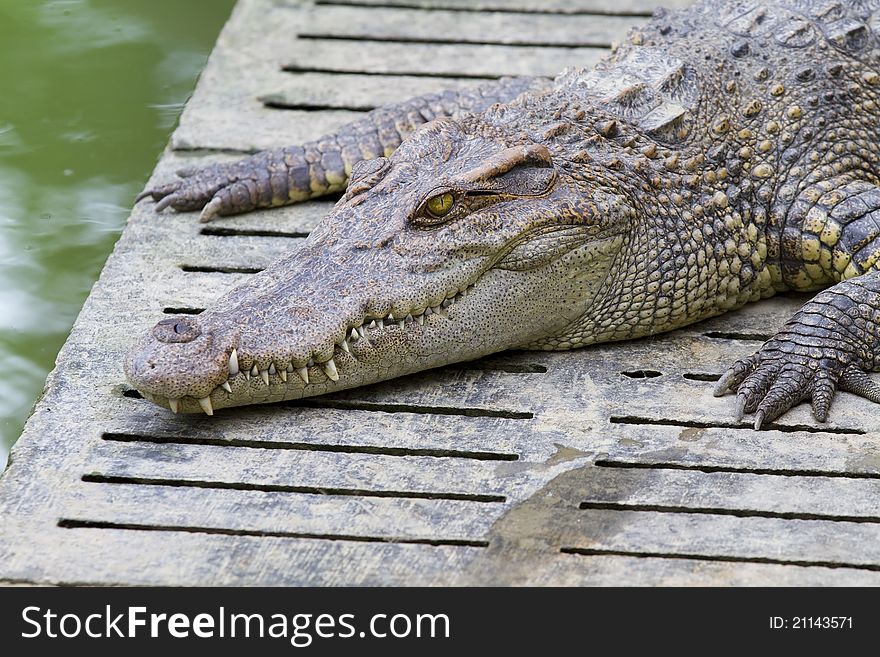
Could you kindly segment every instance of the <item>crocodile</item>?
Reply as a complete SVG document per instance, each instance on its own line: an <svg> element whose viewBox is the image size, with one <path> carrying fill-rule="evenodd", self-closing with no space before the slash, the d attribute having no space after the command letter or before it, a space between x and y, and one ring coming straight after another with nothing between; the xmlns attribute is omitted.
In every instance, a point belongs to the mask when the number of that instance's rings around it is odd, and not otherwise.
<svg viewBox="0 0 880 657"><path fill-rule="evenodd" d="M125 360L126 377L145 397L175 412L207 412L230 406L295 399L363 385L508 349L564 350L667 332L788 290L817 292L776 335L723 373L714 394L736 393L731 408L739 423L749 413L757 430L807 400L817 421L826 422L835 392L842 389L880 403L880 387L867 376L880 366L880 0L704 0L677 12L659 10L594 68L570 67L554 78L506 78L471 90L426 95L378 110L314 142L259 153L244 160L185 171L138 196L156 201L155 210L201 211L201 220L345 192L302 245L228 293L200 315L165 318L139 340Z"/></svg>

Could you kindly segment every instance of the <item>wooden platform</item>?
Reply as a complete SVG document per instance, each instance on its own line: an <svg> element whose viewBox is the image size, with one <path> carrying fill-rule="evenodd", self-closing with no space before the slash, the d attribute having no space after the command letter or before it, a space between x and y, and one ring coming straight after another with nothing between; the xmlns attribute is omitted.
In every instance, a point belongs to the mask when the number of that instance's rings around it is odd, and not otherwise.
<svg viewBox="0 0 880 657"><path fill-rule="evenodd" d="M141 399L125 385L119 362L133 337L168 312L195 312L302 239L330 205L314 203L200 225L193 214L156 216L146 202L137 207L77 322L0 483L0 581L64 584L624 584L878 584L880 580L880 415L872 404L845 394L838 398L827 426L817 427L803 406L761 433L732 421L732 398L713 399L711 383L731 360L753 351L803 300L781 298L663 337L566 353L515 353L305 402L223 411L213 418L174 416ZM568 65L594 63L629 24L642 22L652 0L476 0L366 0L311 3L275 0L239 0L153 179L166 179L177 167L314 137L377 105L410 95L510 74L552 74Z"/></svg>

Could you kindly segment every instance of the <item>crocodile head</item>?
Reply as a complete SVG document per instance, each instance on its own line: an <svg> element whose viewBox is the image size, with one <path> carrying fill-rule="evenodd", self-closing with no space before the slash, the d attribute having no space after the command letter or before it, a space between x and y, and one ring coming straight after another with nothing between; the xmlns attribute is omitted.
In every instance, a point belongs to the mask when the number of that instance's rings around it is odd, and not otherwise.
<svg viewBox="0 0 880 657"><path fill-rule="evenodd" d="M566 329L584 315L599 294L633 216L630 205L599 178L591 178L549 148L526 137L495 134L444 118L422 127L390 157L360 163L353 170L346 194L300 247L225 295L202 315L166 319L155 326L127 356L125 370L128 380L149 399L172 410L212 412L221 407L294 399L367 384L516 347L540 345L549 338L555 348L566 348Z"/></svg>

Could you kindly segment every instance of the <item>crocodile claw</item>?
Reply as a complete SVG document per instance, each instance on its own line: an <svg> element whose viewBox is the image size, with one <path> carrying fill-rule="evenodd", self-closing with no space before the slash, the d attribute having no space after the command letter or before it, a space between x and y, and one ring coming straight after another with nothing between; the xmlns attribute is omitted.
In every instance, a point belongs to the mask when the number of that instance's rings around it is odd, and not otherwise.
<svg viewBox="0 0 880 657"><path fill-rule="evenodd" d="M738 423L745 413L754 413L754 428L758 430L770 423L801 402L809 400L814 418L820 423L827 420L835 393L839 390L850 392L880 404L880 386L870 379L858 362L853 346L841 339L813 340L802 339L809 334L806 326L798 324L796 315L786 328L766 343L755 354L737 361L722 375L713 393L718 397L734 390L737 395L734 413Z"/></svg>
<svg viewBox="0 0 880 657"><path fill-rule="evenodd" d="M202 221L206 221L215 216L222 214L231 214L238 211L245 211L253 208L243 206L252 204L232 203L228 209L220 206L232 187L239 183L241 172L236 170L233 165L222 163L200 168L184 168L176 172L179 179L144 190L135 199L136 203L151 197L156 203L154 210L158 213L170 207L181 212L205 209L201 216ZM207 206L211 207L212 211L207 211Z"/></svg>

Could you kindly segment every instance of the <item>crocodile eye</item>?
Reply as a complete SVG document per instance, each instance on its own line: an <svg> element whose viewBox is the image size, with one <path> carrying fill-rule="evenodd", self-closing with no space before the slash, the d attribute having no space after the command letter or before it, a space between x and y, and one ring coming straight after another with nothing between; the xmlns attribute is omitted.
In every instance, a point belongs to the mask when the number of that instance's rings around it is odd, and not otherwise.
<svg viewBox="0 0 880 657"><path fill-rule="evenodd" d="M430 215L437 218L445 216L452 210L455 201L453 194L449 192L447 192L431 197L427 202L425 206Z"/></svg>

